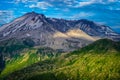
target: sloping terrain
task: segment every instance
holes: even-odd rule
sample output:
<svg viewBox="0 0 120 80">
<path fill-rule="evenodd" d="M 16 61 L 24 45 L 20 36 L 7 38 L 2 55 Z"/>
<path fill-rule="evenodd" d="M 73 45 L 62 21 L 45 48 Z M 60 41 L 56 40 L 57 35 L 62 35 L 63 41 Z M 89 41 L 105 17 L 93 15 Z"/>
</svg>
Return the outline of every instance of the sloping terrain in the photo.
<svg viewBox="0 0 120 80">
<path fill-rule="evenodd" d="M 17 54 L 13 56 L 11 57 L 13 58 L 7 58 L 5 62 L 5 66 L 3 70 L 0 75 L 0 77 L 3 77 L 17 70 L 19 70 L 31 65 L 39 61 L 44 61 L 45 60 L 54 58 L 62 54 L 60 53 L 59 52 L 54 50 L 50 48 L 41 47 L 39 48 L 27 48 L 23 51 L 18 54 Z"/>
<path fill-rule="evenodd" d="M 111 57 L 117 61 L 119 56 L 115 56 L 119 54 L 120 50 L 120 42 L 113 42 L 115 41 L 119 41 L 120 39 L 120 35 L 112 30 L 110 27 L 103 25 L 98 24 L 92 21 L 87 20 L 83 19 L 79 20 L 66 20 L 62 19 L 50 18 L 47 17 L 42 14 L 39 14 L 34 12 L 30 12 L 18 18 L 11 22 L 0 27 L 0 76 L 1 78 L 6 77 L 10 80 L 13 80 L 14 77 L 10 76 L 15 76 L 14 71 L 16 75 L 15 80 L 16 78 L 18 80 L 18 76 L 21 76 L 20 80 L 21 79 L 34 79 L 37 74 L 39 78 L 39 74 L 43 75 L 43 73 L 48 74 L 48 75 L 52 80 L 52 77 L 47 72 L 54 74 L 55 75 L 53 76 L 58 78 L 58 80 L 62 78 L 61 74 L 60 76 L 59 73 L 59 69 L 61 69 L 63 73 L 65 71 L 64 67 L 70 67 L 71 71 L 73 65 L 75 69 L 76 69 L 84 63 L 80 62 L 81 65 L 78 65 L 74 63 L 77 61 L 84 61 L 84 59 L 82 59 L 82 56 L 89 56 L 90 54 L 90 59 L 95 65 L 94 61 L 91 60 L 92 56 L 96 56 L 95 60 L 97 61 L 97 58 Z M 17 73 L 22 74 L 21 70 L 22 68 L 25 75 L 21 75 Z M 68 52 L 73 51 L 75 52 L 70 53 Z M 115 64 L 116 67 L 120 65 Z M 103 39 L 101 38 L 106 38 L 108 39 Z M 108 56 L 108 54 L 110 55 L 112 56 Z M 114 72 L 118 74 L 116 71 Z M 63 74 L 63 78 L 65 77 Z M 94 43 L 92 42 L 97 41 Z M 108 64 L 110 63 L 105 62 Z M 97 40 L 99 39 L 103 40 Z M 38 72 L 35 71 L 38 70 Z M 73 73 L 70 74 L 73 75 Z M 88 45 L 90 46 L 85 46 Z M 113 65 L 112 63 L 111 66 Z M 77 65 L 76 67 L 74 66 Z M 37 65 L 37 70 L 36 68 Z M 27 71 L 25 70 L 28 69 Z M 31 74 L 28 73 L 30 72 Z"/>
<path fill-rule="evenodd" d="M 49 60 L 45 60 L 41 62 L 36 63 L 33 65 L 18 71 L 14 72 L 5 78 L 5 80 L 69 80 L 67 79 L 72 80 L 99 80 L 97 79 L 106 80 L 119 80 L 120 78 L 120 58 L 120 42 L 115 42 L 107 39 L 103 39 L 95 42 L 94 43 L 87 46 L 78 50 L 74 51 L 73 52 L 64 54 L 56 58 Z"/>
<path fill-rule="evenodd" d="M 87 20 L 84 19 L 80 20 L 67 20 L 61 19 L 49 18 L 43 15 L 44 14 L 39 14 L 34 12 L 30 12 L 18 18 L 11 22 L 0 27 L 0 41 L 2 41 L 13 38 L 18 39 L 20 40 L 25 38 L 29 38 L 33 40 L 35 44 L 35 46 L 52 47 L 50 48 L 58 49 L 64 51 L 69 51 L 74 50 L 78 48 L 80 48 L 89 44 L 98 39 L 103 38 L 109 38 L 113 40 L 120 40 L 120 35 L 115 32 L 110 28 L 108 26 L 100 25 L 94 22 Z M 56 36 L 53 36 L 54 35 Z"/>
<path fill-rule="evenodd" d="M 11 39 L 4 41 L 0 42 L 1 46 L 0 44 L 0 73 L 1 73 L 0 77 L 2 77 L 8 74 L 10 74 L 10 73 L 23 68 L 35 63 L 39 61 L 45 60 L 46 59 L 50 59 L 56 57 L 61 54 L 60 51 L 55 50 L 51 48 L 45 47 L 32 47 L 34 46 L 34 42 L 29 38 L 28 38 L 21 40 L 15 39 Z"/>
</svg>

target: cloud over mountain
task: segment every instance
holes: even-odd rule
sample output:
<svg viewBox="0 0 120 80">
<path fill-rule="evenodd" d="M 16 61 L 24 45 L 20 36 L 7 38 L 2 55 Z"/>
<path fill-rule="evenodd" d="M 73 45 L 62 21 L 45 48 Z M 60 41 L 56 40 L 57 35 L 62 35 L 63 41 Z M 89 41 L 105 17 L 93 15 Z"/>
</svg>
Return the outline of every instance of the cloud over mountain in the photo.
<svg viewBox="0 0 120 80">
<path fill-rule="evenodd" d="M 120 1 L 118 0 L 41 0 L 43 1 L 39 0 L 1 0 L 0 3 L 1 3 L 0 8 L 1 11 L 9 11 L 11 10 L 13 12 L 14 16 L 10 21 L 28 12 L 35 11 L 39 13 L 42 13 L 49 17 L 62 18 L 67 19 L 88 19 L 97 22 L 101 22 L 106 24 L 104 25 L 108 25 L 115 30 L 119 32 L 118 29 L 120 30 L 120 28 L 115 28 L 116 26 L 120 26 L 120 18 L 118 17 L 120 13 Z M 7 23 L 7 19 L 5 22 L 1 22 L 6 18 L 2 18 L 0 24 Z M 2 16 L 5 17 L 5 15 Z M 5 6 L 6 5 L 8 6 Z M 77 18 L 76 17 L 77 15 Z"/>
</svg>

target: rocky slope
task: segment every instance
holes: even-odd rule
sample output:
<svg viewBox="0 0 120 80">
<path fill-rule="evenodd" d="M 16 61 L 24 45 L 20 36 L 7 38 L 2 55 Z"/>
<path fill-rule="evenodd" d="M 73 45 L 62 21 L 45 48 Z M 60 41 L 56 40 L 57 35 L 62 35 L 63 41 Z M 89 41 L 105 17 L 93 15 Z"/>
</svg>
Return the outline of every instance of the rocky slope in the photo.
<svg viewBox="0 0 120 80">
<path fill-rule="evenodd" d="M 33 12 L 29 12 L 31 13 L 28 13 L 19 18 L 18 18 L 11 22 L 7 24 L 0 27 L 0 41 L 13 38 L 17 39 L 22 40 L 26 38 L 28 38 L 32 39 L 35 43 L 36 46 L 40 46 L 49 47 L 56 49 L 62 50 L 64 51 L 68 51 L 76 49 L 80 47 L 81 47 L 85 46 L 98 39 L 103 38 L 109 38 L 115 40 L 119 40 L 120 38 L 119 34 L 115 33 L 113 30 L 106 26 L 97 24 L 91 21 L 85 20 L 84 19 L 80 20 L 67 20 L 61 19 L 49 18 L 43 15 L 44 14 L 40 14 Z"/>
</svg>

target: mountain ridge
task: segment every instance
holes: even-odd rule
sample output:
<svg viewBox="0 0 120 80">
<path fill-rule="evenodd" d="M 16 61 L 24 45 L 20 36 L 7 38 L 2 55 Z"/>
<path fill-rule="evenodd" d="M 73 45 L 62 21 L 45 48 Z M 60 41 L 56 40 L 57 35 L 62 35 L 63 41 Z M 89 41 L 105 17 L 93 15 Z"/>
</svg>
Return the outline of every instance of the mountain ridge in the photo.
<svg viewBox="0 0 120 80">
<path fill-rule="evenodd" d="M 51 18 L 47 17 L 42 14 L 40 14 L 33 12 L 29 12 L 31 13 L 27 13 L 21 17 L 18 18 L 11 22 L 7 24 L 2 26 L 0 29 L 0 40 L 4 40 L 12 38 L 22 39 L 26 38 L 30 38 L 34 41 L 36 46 L 46 46 L 57 49 L 60 49 L 64 51 L 74 50 L 77 46 L 79 48 L 87 45 L 91 43 L 95 40 L 99 39 L 104 38 L 108 38 L 114 40 L 120 40 L 120 35 L 115 32 L 110 28 L 109 27 L 97 24 L 95 22 L 84 19 L 78 20 L 67 20 L 63 19 Z M 69 38 L 58 37 L 56 38 L 52 36 L 56 34 L 56 33 L 60 33 L 65 34 L 72 30 L 76 30 L 79 31 L 79 30 L 83 31 L 86 35 L 92 37 L 94 40 L 90 39 L 92 38 L 88 39 L 85 35 L 84 38 L 82 38 L 80 36 L 76 36 L 75 37 L 75 33 L 74 36 L 70 36 L 71 34 L 69 36 Z M 77 33 L 76 34 L 77 35 L 81 35 L 83 34 Z"/>
</svg>

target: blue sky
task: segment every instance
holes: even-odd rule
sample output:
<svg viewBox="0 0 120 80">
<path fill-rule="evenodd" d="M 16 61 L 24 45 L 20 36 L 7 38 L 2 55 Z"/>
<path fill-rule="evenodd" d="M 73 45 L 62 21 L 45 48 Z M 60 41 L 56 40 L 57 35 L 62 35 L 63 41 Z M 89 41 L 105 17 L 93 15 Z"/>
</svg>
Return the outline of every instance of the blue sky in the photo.
<svg viewBox="0 0 120 80">
<path fill-rule="evenodd" d="M 34 11 L 38 13 L 41 13 L 47 16 L 48 17 L 60 18 L 69 19 L 86 19 L 94 21 L 98 23 L 103 24 L 109 26 L 116 31 L 120 33 L 120 0 L 0 0 L 0 25 L 7 23 L 13 20 L 18 17 L 19 17 L 28 12 Z"/>
</svg>

